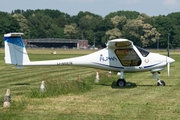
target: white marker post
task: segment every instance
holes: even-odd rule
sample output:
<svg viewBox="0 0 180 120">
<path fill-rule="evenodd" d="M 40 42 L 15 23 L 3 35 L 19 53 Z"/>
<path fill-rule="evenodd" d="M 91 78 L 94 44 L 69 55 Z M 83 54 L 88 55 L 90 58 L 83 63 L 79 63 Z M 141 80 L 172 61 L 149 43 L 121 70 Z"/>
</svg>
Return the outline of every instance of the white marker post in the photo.
<svg viewBox="0 0 180 120">
<path fill-rule="evenodd" d="M 43 80 L 40 87 L 40 91 L 43 92 L 45 91 L 45 84 Z"/>
<path fill-rule="evenodd" d="M 110 70 L 108 73 L 108 77 L 112 76 L 112 72 Z"/>
<path fill-rule="evenodd" d="M 98 83 L 99 81 L 99 74 L 100 73 L 96 72 L 96 77 L 95 82 Z"/>
<path fill-rule="evenodd" d="M 116 74 L 119 76 L 122 74 L 119 72 Z"/>
<path fill-rule="evenodd" d="M 11 97 L 10 93 L 10 89 L 7 89 L 6 93 L 4 97 L 4 102 L 3 107 L 10 107 Z"/>
</svg>

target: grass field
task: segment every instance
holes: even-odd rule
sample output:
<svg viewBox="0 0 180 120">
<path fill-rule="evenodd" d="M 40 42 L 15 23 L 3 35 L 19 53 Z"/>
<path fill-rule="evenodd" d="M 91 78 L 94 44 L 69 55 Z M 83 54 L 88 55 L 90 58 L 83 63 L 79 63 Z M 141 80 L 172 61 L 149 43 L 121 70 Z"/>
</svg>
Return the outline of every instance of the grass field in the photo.
<svg viewBox="0 0 180 120">
<path fill-rule="evenodd" d="M 0 99 L 2 100 L 0 108 L 0 119 L 5 120 L 62 120 L 71 119 L 73 120 L 116 119 L 132 120 L 137 119 L 161 120 L 178 119 L 180 118 L 180 73 L 179 75 L 180 58 L 179 51 L 171 51 L 171 57 L 177 61 L 171 65 L 171 76 L 167 77 L 167 70 L 162 71 L 158 77 L 166 82 L 166 86 L 162 87 L 157 87 L 157 81 L 155 80 L 150 72 L 136 73 L 125 73 L 125 79 L 133 86 L 119 88 L 114 85 L 119 76 L 117 76 L 115 72 L 111 77 L 107 77 L 108 71 L 90 68 L 66 66 L 53 66 L 45 67 L 41 66 L 35 67 L 25 67 L 22 69 L 18 69 L 14 66 L 4 64 L 4 50 L 0 48 Z M 56 55 L 51 54 L 52 50 L 48 49 L 28 49 L 29 56 L 31 60 L 39 60 L 58 59 L 79 56 L 94 52 L 90 50 L 58 50 Z M 8 88 L 11 90 L 11 106 L 8 108 L 3 108 L 3 101 L 5 93 Z M 47 87 L 50 93 L 42 93 L 38 91 L 42 80 L 44 80 Z M 94 83 L 95 77 L 97 70 L 100 75 L 100 83 Z M 166 51 L 156 51 L 162 54 L 166 54 Z M 78 82 L 78 78 L 79 74 L 81 78 L 81 82 Z"/>
</svg>

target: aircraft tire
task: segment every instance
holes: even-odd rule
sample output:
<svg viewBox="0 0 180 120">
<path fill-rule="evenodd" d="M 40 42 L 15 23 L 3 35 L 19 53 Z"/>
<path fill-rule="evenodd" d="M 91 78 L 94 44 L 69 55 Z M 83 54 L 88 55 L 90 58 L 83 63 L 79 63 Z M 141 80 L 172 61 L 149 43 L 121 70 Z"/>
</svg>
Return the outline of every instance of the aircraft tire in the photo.
<svg viewBox="0 0 180 120">
<path fill-rule="evenodd" d="M 157 81 L 157 86 L 165 86 L 165 83 L 162 79 L 161 82 L 163 84 L 161 84 L 158 82 Z"/>
<path fill-rule="evenodd" d="M 117 84 L 116 82 L 117 86 L 121 87 L 126 86 L 126 82 L 125 79 L 118 79 Z"/>
</svg>

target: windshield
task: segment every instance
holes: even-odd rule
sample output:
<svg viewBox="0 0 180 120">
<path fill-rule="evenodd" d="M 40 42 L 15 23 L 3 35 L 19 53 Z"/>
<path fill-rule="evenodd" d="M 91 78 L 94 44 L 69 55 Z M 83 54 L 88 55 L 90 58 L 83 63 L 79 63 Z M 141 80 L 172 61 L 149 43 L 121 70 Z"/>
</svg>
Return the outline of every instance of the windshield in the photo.
<svg viewBox="0 0 180 120">
<path fill-rule="evenodd" d="M 144 57 L 148 56 L 149 52 L 149 51 L 146 50 L 137 46 L 136 47 L 142 55 Z"/>
</svg>

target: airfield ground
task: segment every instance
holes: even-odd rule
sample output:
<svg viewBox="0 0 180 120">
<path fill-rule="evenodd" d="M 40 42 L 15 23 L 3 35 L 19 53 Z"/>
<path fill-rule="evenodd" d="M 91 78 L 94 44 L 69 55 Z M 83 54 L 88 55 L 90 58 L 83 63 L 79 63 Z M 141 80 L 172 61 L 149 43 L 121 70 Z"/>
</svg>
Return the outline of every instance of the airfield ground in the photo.
<svg viewBox="0 0 180 120">
<path fill-rule="evenodd" d="M 75 120 L 104 119 L 122 119 L 126 120 L 135 119 L 146 119 L 153 120 L 157 119 L 159 120 L 180 119 L 180 73 L 179 69 L 180 63 L 180 51 L 176 50 L 171 50 L 170 56 L 177 61 L 171 65 L 170 77 L 167 76 L 167 70 L 162 71 L 159 77 L 166 82 L 166 87 L 158 87 L 156 82 L 150 72 L 136 73 L 125 73 L 125 77 L 130 86 L 119 88 L 115 86 L 115 82 L 118 78 L 117 73 L 113 72 L 112 76 L 108 77 L 108 71 L 90 68 L 66 66 L 51 66 L 25 67 L 22 69 L 17 69 L 13 66 L 4 64 L 4 50 L 0 48 L 0 98 L 2 105 L 0 105 L 0 119 L 5 120 L 32 120 L 36 119 L 41 120 L 60 120 L 71 119 Z M 51 49 L 28 49 L 29 56 L 31 60 L 43 60 L 67 58 L 79 56 L 94 52 L 93 50 L 66 50 L 56 49 L 57 54 L 51 54 L 53 50 Z M 11 93 L 11 105 L 8 109 L 3 107 L 3 100 L 7 89 L 10 89 Z M 39 92 L 39 88 L 42 80 L 44 80 L 47 87 L 46 93 Z M 94 84 L 95 76 L 98 70 L 100 77 L 100 82 Z M 151 51 L 156 52 L 166 55 L 167 54 L 165 50 L 161 50 L 157 51 L 153 50 Z M 78 81 L 78 76 L 81 76 L 81 82 Z"/>
</svg>

